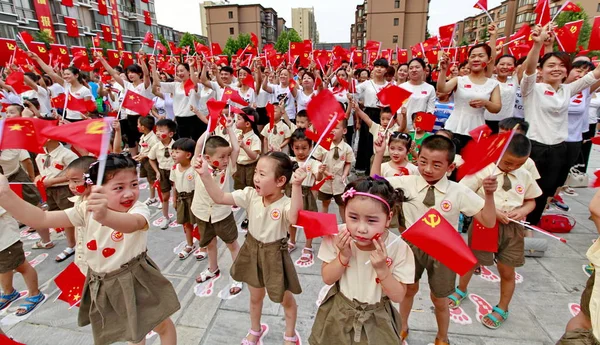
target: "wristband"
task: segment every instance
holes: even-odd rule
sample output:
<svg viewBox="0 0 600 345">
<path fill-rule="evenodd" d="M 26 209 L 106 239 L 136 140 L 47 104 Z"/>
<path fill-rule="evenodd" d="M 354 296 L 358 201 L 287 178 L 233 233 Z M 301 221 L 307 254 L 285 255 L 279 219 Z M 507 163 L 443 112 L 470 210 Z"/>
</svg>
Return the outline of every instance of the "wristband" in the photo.
<svg viewBox="0 0 600 345">
<path fill-rule="evenodd" d="M 345 264 L 341 261 L 341 257 L 339 253 L 338 254 L 338 260 L 342 266 L 347 268 L 350 267 L 349 265 L 349 261 L 347 264 Z"/>
</svg>

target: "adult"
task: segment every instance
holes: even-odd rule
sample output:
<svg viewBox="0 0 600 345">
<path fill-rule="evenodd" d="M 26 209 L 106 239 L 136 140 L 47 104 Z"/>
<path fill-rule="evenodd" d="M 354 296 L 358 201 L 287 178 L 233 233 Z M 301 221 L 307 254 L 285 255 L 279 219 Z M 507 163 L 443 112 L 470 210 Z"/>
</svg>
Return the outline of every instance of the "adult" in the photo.
<svg viewBox="0 0 600 345">
<path fill-rule="evenodd" d="M 315 76 L 312 72 L 306 71 L 301 80 L 301 84 L 302 88 L 297 93 L 296 97 L 297 111 L 306 110 L 308 104 L 314 95 L 316 95 L 316 91 L 314 90 L 315 82 Z"/>
<path fill-rule="evenodd" d="M 398 69 L 396 75 L 395 81 L 395 85 L 400 85 L 404 83 L 408 80 L 409 66 L 407 63 L 403 63 L 398 66 Z"/>
<path fill-rule="evenodd" d="M 406 108 L 407 130 L 413 130 L 412 118 L 412 114 L 419 112 L 424 112 L 433 113 L 435 109 L 435 105 L 436 91 L 434 87 L 424 81 L 426 64 L 421 58 L 413 58 L 408 65 L 408 81 L 407 81 L 399 86 L 412 93 L 404 106 Z M 398 109 L 398 117 L 402 110 Z"/>
<path fill-rule="evenodd" d="M 247 67 L 241 67 L 238 71 L 238 90 L 241 98 L 245 100 L 251 107 L 256 108 L 256 100 L 255 85 L 251 86 L 247 85 L 244 81 L 248 76 L 252 76 L 252 71 Z"/>
<path fill-rule="evenodd" d="M 26 100 L 37 99 L 40 105 L 39 111 L 42 117 L 51 117 L 52 115 L 50 97 L 50 93 L 46 86 L 44 78 L 32 72 L 26 72 L 24 75 L 24 83 L 32 89 L 21 93 L 21 97 L 24 103 Z"/>
<path fill-rule="evenodd" d="M 504 55 L 496 59 L 495 67 L 496 73 L 495 79 L 499 82 L 500 93 L 502 105 L 500 112 L 494 114 L 486 110 L 484 113 L 485 122 L 494 134 L 499 132 L 498 122 L 506 118 L 512 117 L 514 113 L 517 92 L 519 85 L 518 77 L 515 71 L 516 60 L 514 56 L 510 55 Z"/>
<path fill-rule="evenodd" d="M 294 122 L 296 115 L 296 106 L 295 102 L 298 92 L 298 88 L 290 85 L 290 73 L 288 69 L 282 68 L 275 73 L 278 77 L 278 84 L 268 84 L 269 75 L 273 72 L 269 69 L 264 70 L 266 78 L 263 79 L 262 87 L 263 91 L 273 95 L 275 102 L 285 104 L 285 110 L 290 120 Z"/>
</svg>

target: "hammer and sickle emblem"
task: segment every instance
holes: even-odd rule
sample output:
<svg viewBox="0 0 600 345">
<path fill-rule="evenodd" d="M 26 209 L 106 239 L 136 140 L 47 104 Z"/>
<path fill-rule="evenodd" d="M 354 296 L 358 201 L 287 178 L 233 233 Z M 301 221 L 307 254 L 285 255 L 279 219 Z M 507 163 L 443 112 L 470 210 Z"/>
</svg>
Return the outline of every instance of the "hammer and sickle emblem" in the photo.
<svg viewBox="0 0 600 345">
<path fill-rule="evenodd" d="M 91 123 L 86 127 L 86 134 L 103 134 L 105 125 L 103 121 L 95 121 Z"/>
<path fill-rule="evenodd" d="M 15 50 L 15 45 L 11 43 L 7 43 L 7 46 L 9 50 Z"/>
<path fill-rule="evenodd" d="M 572 26 L 570 29 L 571 34 L 572 33 L 576 33 L 577 29 L 577 28 L 576 26 Z"/>
<path fill-rule="evenodd" d="M 434 214 L 430 214 L 427 218 L 424 218 L 421 220 L 431 227 L 434 228 L 440 224 L 441 220 L 438 216 Z"/>
<path fill-rule="evenodd" d="M 63 55 L 67 54 L 67 50 L 63 48 L 60 48 L 60 53 Z"/>
</svg>

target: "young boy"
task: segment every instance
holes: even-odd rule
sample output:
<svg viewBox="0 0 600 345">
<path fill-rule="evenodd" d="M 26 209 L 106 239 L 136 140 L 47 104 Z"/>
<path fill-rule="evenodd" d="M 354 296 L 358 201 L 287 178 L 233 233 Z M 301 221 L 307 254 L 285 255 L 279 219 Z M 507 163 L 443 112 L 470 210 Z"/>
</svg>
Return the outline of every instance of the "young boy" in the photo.
<svg viewBox="0 0 600 345">
<path fill-rule="evenodd" d="M 412 144 L 410 152 L 408 158 L 410 162 L 415 162 L 417 159 L 419 151 L 424 140 L 428 137 L 432 135 L 432 134 L 418 127 L 415 127 L 414 130 L 410 132 L 410 136 L 412 140 Z M 415 123 L 416 113 L 413 113 L 411 116 L 413 125 Z"/>
<path fill-rule="evenodd" d="M 406 200 L 402 205 L 407 228 L 414 224 L 431 208 L 434 208 L 457 229 L 460 213 L 474 217 L 485 226 L 491 227 L 495 224 L 496 214 L 493 193 L 497 188 L 496 177 L 489 177 L 484 180 L 485 200 L 471 190 L 464 186 L 448 180 L 447 174 L 454 169 L 455 146 L 451 140 L 442 136 L 435 135 L 424 139 L 418 159 L 418 166 L 420 175 L 412 175 L 387 178 L 391 185 L 395 188 L 403 188 Z M 407 286 L 407 293 L 400 307 L 402 326 L 401 336 L 404 341 L 408 335 L 408 318 L 414 302 L 414 297 L 419 289 L 419 280 L 426 269 L 438 328 L 435 344 L 442 345 L 449 344 L 448 337 L 448 332 L 450 316 L 447 297 L 454 292 L 456 273 L 415 246 L 409 243 L 415 258 L 415 283 Z M 376 142 L 376 157 L 373 162 L 372 173 L 379 175 L 385 143 L 380 137 Z"/>
<path fill-rule="evenodd" d="M 434 128 L 434 133 L 441 129 L 443 129 L 447 120 L 453 111 L 454 109 L 454 103 L 450 99 L 450 93 L 442 93 L 438 91 L 436 94 L 437 97 L 435 101 L 435 108 L 433 113 L 436 117 Z"/>
<path fill-rule="evenodd" d="M 4 208 L 0 208 L 0 243 L 0 286 L 2 289 L 0 296 L 0 311 L 5 310 L 13 302 L 21 297 L 20 293 L 13 286 L 13 279 L 14 271 L 21 273 L 28 289 L 28 296 L 18 308 L 16 312 L 16 316 L 22 316 L 27 314 L 34 310 L 46 297 L 39 289 L 37 272 L 35 270 L 26 259 L 23 249 L 23 244 L 19 239 L 19 226 L 16 220 L 9 215 Z M 0 173 L 3 171 L 0 166 Z"/>
<path fill-rule="evenodd" d="M 151 149 L 158 143 L 159 139 L 154 132 L 155 120 L 153 116 L 140 116 L 138 119 L 138 130 L 142 135 L 139 141 L 139 154 L 132 158 L 140 163 L 140 167 L 139 170 L 140 178 L 147 178 L 148 183 L 153 186 L 156 180 L 156 174 L 150 163 L 148 155 Z M 150 196 L 144 203 L 149 206 L 159 203 L 156 197 L 156 192 L 154 188 L 150 188 Z"/>
<path fill-rule="evenodd" d="M 389 141 L 391 134 L 397 131 L 400 131 L 398 125 L 395 123 L 390 124 L 390 121 L 394 121 L 393 116 L 391 109 L 387 107 L 382 108 L 380 114 L 380 120 L 381 124 L 379 124 L 370 119 L 370 118 L 364 111 L 360 109 L 359 104 L 356 100 L 352 102 L 355 112 L 360 119 L 362 119 L 369 128 L 369 131 L 374 138 L 378 138 L 380 134 L 385 136 L 386 143 Z M 389 149 L 386 144 L 383 160 L 383 163 L 390 161 Z M 374 159 L 372 155 L 371 160 L 371 164 Z M 386 131 L 389 124 L 390 128 Z M 375 151 L 375 145 L 374 147 L 374 153 Z"/>
<path fill-rule="evenodd" d="M 495 176 L 502 181 L 494 194 L 496 209 L 498 229 L 498 253 L 473 250 L 481 266 L 492 266 L 496 260 L 501 279 L 500 286 L 500 301 L 493 311 L 484 316 L 482 320 L 483 325 L 494 330 L 505 322 L 508 316 L 508 307 L 515 288 L 515 267 L 521 267 L 525 264 L 524 249 L 524 229 L 522 225 L 515 223 L 509 220 L 525 220 L 526 216 L 535 208 L 535 198 L 543 193 L 529 172 L 521 168 L 528 158 L 531 150 L 531 142 L 522 134 L 517 133 L 513 137 L 507 149 L 498 166 L 494 162 L 477 173 L 463 178 L 460 183 L 483 197 L 484 196 L 483 181 L 487 176 Z M 460 277 L 458 286 L 453 294 L 449 296 L 451 310 L 457 308 L 467 295 L 467 287 L 472 276 L 473 270 Z M 469 245 L 470 243 L 474 224 L 469 227 Z"/>
<path fill-rule="evenodd" d="M 156 177 L 160 182 L 160 187 L 162 195 L 162 210 L 163 216 L 160 220 L 158 225 L 162 230 L 166 230 L 169 225 L 170 219 L 168 211 L 171 187 L 170 174 L 174 164 L 171 154 L 172 146 L 174 142 L 173 137 L 176 131 L 177 127 L 176 123 L 172 120 L 168 119 L 161 119 L 156 124 L 156 134 L 160 141 L 150 149 L 148 156 L 152 169 L 155 171 Z"/>
<path fill-rule="evenodd" d="M 191 210 L 195 216 L 200 236 L 200 247 L 207 247 L 209 266 L 196 279 L 197 283 L 201 283 L 219 276 L 220 272 L 218 267 L 217 236 L 225 243 L 230 252 L 233 262 L 237 257 L 240 248 L 237 241 L 238 233 L 237 226 L 230 206 L 215 204 L 208 194 L 202 180 L 196 175 L 195 182 L 196 192 L 192 201 Z M 195 157 L 199 157 L 204 151 L 203 156 L 212 171 L 213 178 L 224 191 L 230 191 L 230 178 L 236 170 L 236 163 L 240 150 L 236 136 L 231 126 L 233 122 L 228 122 L 228 133 L 230 137 L 231 146 L 226 140 L 219 136 L 213 136 L 207 139 L 205 149 L 202 145 L 206 133 L 197 141 Z M 233 295 L 238 294 L 242 288 L 242 283 L 234 281 L 229 291 Z"/>
<path fill-rule="evenodd" d="M 346 120 L 342 120 L 337 125 L 333 131 L 333 142 L 329 151 L 319 146 L 315 152 L 314 157 L 325 165 L 326 175 L 333 174 L 333 178 L 325 182 L 318 192 L 318 199 L 322 201 L 322 208 L 321 212 L 328 213 L 329 206 L 332 197 L 339 207 L 340 215 L 344 218 L 344 204 L 341 196 L 344 191 L 351 166 L 355 159 L 354 153 L 350 145 L 343 140 L 346 130 Z"/>
<path fill-rule="evenodd" d="M 35 183 L 41 180 L 46 188 L 48 211 L 61 210 L 65 210 L 73 207 L 73 203 L 67 199 L 73 196 L 68 186 L 68 179 L 64 173 L 65 168 L 73 161 L 78 158 L 74 152 L 66 148 L 59 142 L 55 140 L 48 140 L 44 146 L 45 155 L 40 154 L 35 158 L 40 174 L 35 179 Z M 74 254 L 75 238 L 74 227 L 65 228 L 65 233 L 67 240 L 67 247 L 55 259 L 56 262 L 62 262 Z M 35 249 L 46 248 L 46 243 L 37 242 L 32 248 Z"/>
<path fill-rule="evenodd" d="M 312 125 L 308 117 L 306 110 L 301 110 L 296 114 L 295 123 L 290 121 L 285 110 L 282 110 L 283 121 L 290 129 L 290 133 L 293 133 L 297 128 L 311 129 Z"/>
<path fill-rule="evenodd" d="M 499 122 L 499 133 L 503 133 L 511 130 L 516 127 L 516 133 L 519 133 L 523 135 L 527 134 L 529 127 L 529 123 L 521 118 L 514 117 L 510 117 L 504 119 Z M 529 156 L 526 161 L 522 167 L 530 173 L 535 180 L 537 180 L 541 177 L 534 162 Z"/>
<path fill-rule="evenodd" d="M 270 124 L 265 126 L 260 134 L 263 138 L 263 146 L 267 152 L 276 151 L 280 151 L 286 153 L 288 152 L 288 145 L 290 140 L 291 134 L 290 128 L 281 120 L 282 114 L 286 110 L 281 107 L 275 105 L 274 110 L 274 121 L 273 128 L 271 128 Z"/>
</svg>

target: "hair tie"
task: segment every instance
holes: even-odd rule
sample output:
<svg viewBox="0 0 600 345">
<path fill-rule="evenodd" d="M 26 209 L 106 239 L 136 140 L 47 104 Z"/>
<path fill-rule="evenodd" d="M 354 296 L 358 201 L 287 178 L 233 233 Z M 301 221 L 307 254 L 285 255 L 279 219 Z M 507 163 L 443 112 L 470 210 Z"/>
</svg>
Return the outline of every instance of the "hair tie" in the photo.
<svg viewBox="0 0 600 345">
<path fill-rule="evenodd" d="M 357 192 L 353 187 L 348 190 L 342 194 L 342 199 L 345 203 L 347 199 L 350 199 L 356 196 L 364 196 L 372 198 L 381 202 L 385 204 L 388 209 L 388 212 L 390 212 L 391 208 L 388 202 L 381 197 L 370 193 L 358 192 Z"/>
</svg>

